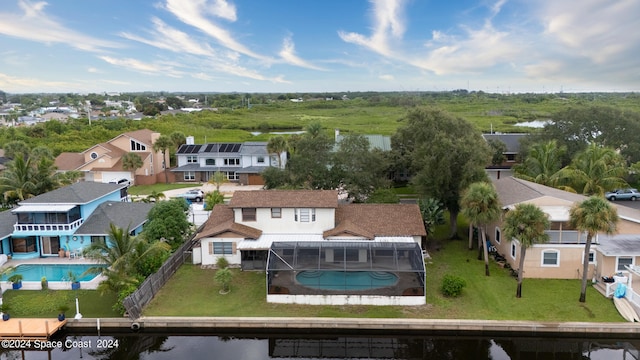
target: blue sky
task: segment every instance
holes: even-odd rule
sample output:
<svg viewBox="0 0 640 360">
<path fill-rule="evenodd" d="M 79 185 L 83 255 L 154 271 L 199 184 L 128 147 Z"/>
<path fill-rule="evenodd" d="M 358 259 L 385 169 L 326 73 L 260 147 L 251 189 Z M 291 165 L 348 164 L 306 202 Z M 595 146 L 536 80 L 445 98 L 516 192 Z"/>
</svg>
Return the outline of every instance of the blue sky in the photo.
<svg viewBox="0 0 640 360">
<path fill-rule="evenodd" d="M 464 89 L 503 93 L 525 92 L 639 91 L 640 82 L 640 0 L 455 0 L 335 0 L 313 1 L 287 0 L 83 0 L 3 0 L 0 9 L 0 90 L 15 93 L 40 92 L 182 91 L 233 92 L 434 91 Z"/>
</svg>

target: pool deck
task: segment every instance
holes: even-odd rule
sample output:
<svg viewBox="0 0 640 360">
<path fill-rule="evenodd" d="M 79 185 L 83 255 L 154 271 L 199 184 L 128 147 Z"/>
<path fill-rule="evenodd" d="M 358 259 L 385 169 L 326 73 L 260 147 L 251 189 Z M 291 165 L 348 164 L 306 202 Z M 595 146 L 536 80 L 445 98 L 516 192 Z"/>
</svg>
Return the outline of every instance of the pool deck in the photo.
<svg viewBox="0 0 640 360">
<path fill-rule="evenodd" d="M 10 259 L 1 267 L 4 268 L 12 266 L 15 267 L 19 265 L 36 265 L 40 264 L 59 265 L 85 265 L 98 264 L 94 261 L 86 258 L 74 258 L 46 257 L 41 258 L 27 259 Z M 69 281 L 48 281 L 48 288 L 54 290 L 67 290 L 71 289 L 71 285 Z M 96 289 L 99 283 L 104 280 L 104 275 L 99 275 L 90 281 L 81 281 L 81 289 Z M 22 290 L 41 290 L 41 281 L 22 281 Z M 12 288 L 11 282 L 3 281 L 0 283 L 2 286 L 2 292 Z"/>
</svg>

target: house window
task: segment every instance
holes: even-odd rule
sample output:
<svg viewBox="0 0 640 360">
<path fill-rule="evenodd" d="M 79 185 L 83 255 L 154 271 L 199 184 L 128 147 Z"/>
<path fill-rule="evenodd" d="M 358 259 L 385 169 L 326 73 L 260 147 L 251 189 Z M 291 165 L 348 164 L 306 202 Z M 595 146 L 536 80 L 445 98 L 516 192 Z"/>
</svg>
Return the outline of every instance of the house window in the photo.
<svg viewBox="0 0 640 360">
<path fill-rule="evenodd" d="M 274 218 L 281 218 L 282 214 L 281 213 L 282 209 L 280 208 L 271 208 L 271 217 Z"/>
<path fill-rule="evenodd" d="M 14 253 L 28 253 L 36 251 L 36 240 L 35 236 L 31 236 L 24 238 L 12 238 L 12 249 Z"/>
<path fill-rule="evenodd" d="M 516 154 L 510 153 L 512 154 L 505 154 L 506 156 L 506 161 L 509 162 L 515 162 L 516 160 Z"/>
<path fill-rule="evenodd" d="M 625 266 L 628 265 L 633 265 L 634 262 L 632 257 L 618 257 L 617 259 L 617 263 L 616 267 L 617 271 L 628 271 Z"/>
<path fill-rule="evenodd" d="M 233 243 L 231 242 L 211 242 L 213 243 L 209 243 L 209 254 L 212 255 L 229 255 L 233 254 Z"/>
<path fill-rule="evenodd" d="M 187 163 L 196 163 L 198 162 L 197 155 L 189 155 L 185 158 L 187 159 Z"/>
<path fill-rule="evenodd" d="M 216 165 L 216 162 L 214 158 L 208 158 L 206 159 L 205 160 L 205 165 L 214 166 Z"/>
<path fill-rule="evenodd" d="M 265 160 L 266 159 L 262 156 L 259 156 L 257 159 L 257 163 L 262 164 L 264 164 Z"/>
<path fill-rule="evenodd" d="M 106 244 L 106 237 L 104 236 L 91 236 L 91 244 Z"/>
<path fill-rule="evenodd" d="M 294 220 L 298 222 L 315 222 L 316 218 L 315 209 L 303 208 L 301 209 L 296 209 L 295 214 L 295 218 Z"/>
<path fill-rule="evenodd" d="M 499 228 L 497 226 L 495 229 L 495 239 L 496 243 L 500 244 L 501 242 L 501 232 Z"/>
<path fill-rule="evenodd" d="M 130 141 L 130 146 L 131 151 L 146 151 L 146 146 L 132 139 Z"/>
<path fill-rule="evenodd" d="M 242 221 L 256 221 L 256 208 L 243 208 L 242 211 Z"/>
<path fill-rule="evenodd" d="M 90 156 L 92 160 L 93 158 L 94 160 L 98 158 L 98 154 L 95 152 L 91 152 Z"/>
<path fill-rule="evenodd" d="M 511 243 L 511 249 L 510 254 L 513 259 L 517 258 L 516 257 L 516 248 L 517 250 L 516 244 L 513 240 Z"/>
<path fill-rule="evenodd" d="M 224 159 L 224 165 L 232 166 L 236 166 L 240 165 L 240 159 L 238 158 L 226 158 L 228 159 Z"/>
<path fill-rule="evenodd" d="M 230 172 L 226 172 L 227 178 L 229 180 L 239 180 L 239 174 L 236 173 L 236 172 L 228 171 Z"/>
<path fill-rule="evenodd" d="M 559 252 L 556 250 L 544 250 L 542 253 L 542 261 L 541 266 L 550 266 L 555 267 L 559 266 Z"/>
<path fill-rule="evenodd" d="M 589 257 L 588 260 L 589 264 L 595 264 L 595 251 L 591 250 L 589 253 Z M 581 263 L 584 264 L 584 251 L 582 254 L 582 258 Z"/>
<path fill-rule="evenodd" d="M 195 172 L 193 171 L 185 171 L 184 174 L 184 180 L 195 180 Z"/>
</svg>

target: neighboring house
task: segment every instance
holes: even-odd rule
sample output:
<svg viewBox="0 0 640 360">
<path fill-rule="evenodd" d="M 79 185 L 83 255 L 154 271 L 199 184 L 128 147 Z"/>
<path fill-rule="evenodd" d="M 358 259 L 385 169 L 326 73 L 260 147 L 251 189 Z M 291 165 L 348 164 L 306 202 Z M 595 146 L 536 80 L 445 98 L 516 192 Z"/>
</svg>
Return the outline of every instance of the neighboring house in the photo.
<svg viewBox="0 0 640 360">
<path fill-rule="evenodd" d="M 387 136 L 375 134 L 369 134 L 365 135 L 361 135 L 366 138 L 369 142 L 370 150 L 377 149 L 384 151 L 391 151 L 391 140 L 390 136 Z M 344 137 L 344 136 L 340 134 L 340 130 L 335 128 L 335 136 L 334 141 L 335 139 L 336 149 Z"/>
<path fill-rule="evenodd" d="M 188 137 L 186 144 L 180 146 L 176 153 L 177 167 L 170 171 L 175 172 L 177 181 L 196 182 L 206 182 L 213 177 L 214 173 L 218 171 L 223 172 L 228 180 L 245 185 L 263 185 L 264 181 L 260 174 L 267 168 L 271 166 L 278 166 L 278 161 L 276 155 L 267 153 L 267 142 L 219 143 L 193 144 L 193 137 Z"/>
<path fill-rule="evenodd" d="M 265 190 L 261 191 L 236 191 L 228 205 L 216 205 L 210 217 L 195 238 L 201 246 L 194 248 L 194 259 L 203 265 L 215 265 L 219 257 L 225 257 L 231 264 L 240 266 L 245 270 L 266 270 L 269 256 L 280 258 L 277 254 L 283 246 L 308 249 L 296 251 L 283 250 L 283 256 L 298 254 L 302 256 L 312 247 L 310 256 L 323 256 L 313 263 L 322 267 L 350 263 L 369 271 L 388 261 L 386 270 L 407 271 L 412 272 L 408 279 L 423 293 L 424 266 L 420 244 L 426 233 L 418 206 L 414 204 L 339 204 L 338 192 L 333 190 Z M 271 292 L 267 301 L 306 303 L 323 302 L 319 297 L 314 300 L 295 298 L 275 300 Z M 291 266 L 300 265 L 303 260 L 292 261 Z M 400 295 L 395 301 L 408 301 Z M 415 305 L 416 299 L 409 299 L 409 305 Z M 271 281 L 275 272 L 267 275 Z M 342 303 L 346 299 L 338 299 L 336 303 Z"/>
<path fill-rule="evenodd" d="M 140 232 L 150 209 L 151 204 L 126 202 L 128 194 L 126 185 L 89 182 L 79 182 L 20 202 L 14 209 L 0 213 L 0 249 L 3 254 L 11 255 L 15 259 L 24 259 L 59 256 L 60 250 L 78 253 L 95 241 L 104 241 L 110 224 L 129 229 L 133 235 Z"/>
<path fill-rule="evenodd" d="M 143 129 L 122 134 L 104 143 L 98 144 L 80 153 L 61 153 L 54 161 L 59 171 L 66 171 L 75 170 L 84 173 L 86 181 L 101 182 L 106 183 L 126 179 L 133 183 L 135 182 L 135 176 L 155 177 L 163 172 L 162 152 L 153 150 L 153 145 L 161 134 L 147 129 Z M 123 169 L 122 158 L 129 151 L 138 154 L 143 162 L 143 166 L 133 171 Z"/>
<path fill-rule="evenodd" d="M 499 179 L 502 177 L 508 177 L 514 175 L 511 169 L 518 161 L 518 157 L 520 153 L 520 141 L 530 135 L 526 133 L 493 133 L 481 135 L 487 142 L 491 140 L 504 143 L 506 147 L 506 151 L 502 152 L 506 160 L 499 164 L 488 164 L 485 169 L 491 179 Z"/>
<path fill-rule="evenodd" d="M 499 179 L 493 181 L 504 210 L 508 211 L 521 203 L 529 203 L 537 205 L 549 216 L 551 227 L 547 232 L 550 237 L 549 243 L 533 245 L 526 253 L 524 268 L 526 278 L 582 279 L 584 248 L 587 234 L 575 230 L 569 224 L 569 210 L 575 204 L 584 201 L 587 197 L 512 177 Z M 617 233 L 613 235 L 598 234 L 592 242 L 588 278 L 599 280 L 603 277 L 610 277 L 614 274 L 621 272 L 628 275 L 627 265 L 635 266 L 640 259 L 640 211 L 635 209 L 611 203 L 617 209 L 620 220 L 617 226 Z M 512 268 L 517 269 L 519 265 L 520 245 L 518 239 L 505 239 L 501 234 L 501 220 L 487 227 L 487 231 L 491 242 Z"/>
</svg>

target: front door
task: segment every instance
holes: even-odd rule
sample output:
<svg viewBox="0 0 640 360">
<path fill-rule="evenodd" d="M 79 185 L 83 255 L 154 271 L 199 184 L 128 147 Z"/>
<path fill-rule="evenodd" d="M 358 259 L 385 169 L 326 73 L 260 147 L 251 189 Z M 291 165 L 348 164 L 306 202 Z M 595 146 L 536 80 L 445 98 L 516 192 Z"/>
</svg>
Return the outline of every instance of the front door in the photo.
<svg viewBox="0 0 640 360">
<path fill-rule="evenodd" d="M 58 251 L 60 250 L 60 236 L 41 236 L 41 255 L 45 256 L 48 255 L 58 255 Z"/>
</svg>

